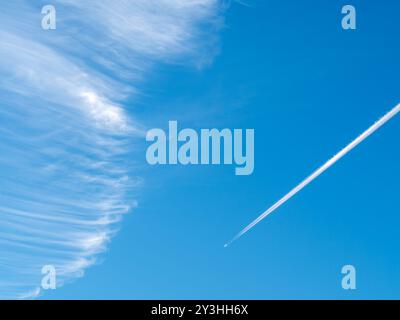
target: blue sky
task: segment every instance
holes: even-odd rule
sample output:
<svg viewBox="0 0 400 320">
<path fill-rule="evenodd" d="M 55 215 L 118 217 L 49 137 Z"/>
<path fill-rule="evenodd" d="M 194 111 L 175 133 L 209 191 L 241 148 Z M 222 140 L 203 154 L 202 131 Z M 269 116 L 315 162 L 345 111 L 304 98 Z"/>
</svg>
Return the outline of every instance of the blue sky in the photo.
<svg viewBox="0 0 400 320">
<path fill-rule="evenodd" d="M 116 1 L 107 6 L 95 1 L 70 1 L 55 1 L 58 20 L 57 30 L 46 32 L 40 29 L 40 8 L 47 3 L 40 1 L 18 1 L 3 5 L 0 55 L 1 149 L 1 157 L 0 298 L 37 296 L 47 299 L 188 299 L 400 298 L 398 188 L 400 151 L 398 145 L 400 122 L 395 118 L 298 195 L 228 249 L 222 246 L 241 229 L 399 102 L 398 78 L 400 46 L 398 42 L 400 6 L 396 1 L 350 1 L 357 8 L 357 31 L 343 31 L 340 11 L 345 1 L 248 1 L 244 4 L 202 0 L 189 2 L 173 1 Z M 250 176 L 235 176 L 232 166 L 175 166 L 153 167 L 146 164 L 144 132 L 150 128 L 166 128 L 169 120 L 177 120 L 181 128 L 255 128 L 255 172 Z M 37 292 L 41 277 L 40 266 L 54 263 L 61 272 L 59 279 L 64 285 L 53 291 Z M 341 267 L 349 263 L 357 268 L 357 291 L 346 291 L 341 288 Z"/>
</svg>

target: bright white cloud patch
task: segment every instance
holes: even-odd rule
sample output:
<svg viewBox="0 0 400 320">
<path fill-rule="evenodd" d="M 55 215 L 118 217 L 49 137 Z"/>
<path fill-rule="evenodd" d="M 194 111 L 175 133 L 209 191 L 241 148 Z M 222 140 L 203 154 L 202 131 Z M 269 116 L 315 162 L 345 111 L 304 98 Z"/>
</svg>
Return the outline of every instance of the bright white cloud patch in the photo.
<svg viewBox="0 0 400 320">
<path fill-rule="evenodd" d="M 96 262 L 96 255 L 104 250 L 122 216 L 136 204 L 133 198 L 126 195 L 140 184 L 126 161 L 126 152 L 131 150 L 134 139 L 141 131 L 132 114 L 126 111 L 125 100 L 135 96 L 136 86 L 154 67 L 157 62 L 172 62 L 191 61 L 197 65 L 208 63 L 216 51 L 215 29 L 220 25 L 218 0 L 142 0 L 96 1 L 61 0 L 52 2 L 59 11 L 57 15 L 57 30 L 43 31 L 40 26 L 41 1 L 14 0 L 3 3 L 0 15 L 0 155 L 0 298 L 31 298 L 40 294 L 41 270 L 44 265 L 54 265 L 57 271 L 57 286 L 82 275 L 85 269 Z M 205 32 L 207 41 L 202 41 Z"/>
</svg>

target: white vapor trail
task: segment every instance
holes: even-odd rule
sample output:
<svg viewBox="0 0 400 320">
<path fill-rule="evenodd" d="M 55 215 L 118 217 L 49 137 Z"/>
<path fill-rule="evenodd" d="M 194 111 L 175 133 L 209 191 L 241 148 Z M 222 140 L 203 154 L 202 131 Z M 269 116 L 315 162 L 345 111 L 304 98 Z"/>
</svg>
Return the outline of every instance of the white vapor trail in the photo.
<svg viewBox="0 0 400 320">
<path fill-rule="evenodd" d="M 246 233 L 254 227 L 265 218 L 289 200 L 314 180 L 338 161 L 381 127 L 400 112 L 400 104 L 395 107 L 369 128 L 349 144 L 303 181 L 261 215 L 241 231 L 229 242 L 224 246 L 227 247 L 237 240 Z"/>
</svg>

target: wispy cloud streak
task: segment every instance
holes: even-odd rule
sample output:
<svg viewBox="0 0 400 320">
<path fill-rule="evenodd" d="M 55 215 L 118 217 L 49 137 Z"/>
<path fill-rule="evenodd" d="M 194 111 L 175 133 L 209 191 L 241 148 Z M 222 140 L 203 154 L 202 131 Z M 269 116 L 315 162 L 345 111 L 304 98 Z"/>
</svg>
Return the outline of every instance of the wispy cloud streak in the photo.
<svg viewBox="0 0 400 320">
<path fill-rule="evenodd" d="M 282 198 L 278 201 L 251 223 L 237 234 L 232 240 L 224 245 L 227 247 L 242 236 L 249 231 L 264 219 L 272 213 L 289 200 L 309 184 L 332 166 L 376 131 L 380 128 L 386 123 L 400 112 L 400 103 L 390 111 L 353 141 L 334 156 L 318 169 Z"/>
<path fill-rule="evenodd" d="M 196 66 L 208 63 L 217 51 L 215 31 L 220 24 L 219 0 L 121 0 L 109 1 L 87 0 L 63 0 L 51 1 L 57 10 L 57 30 L 45 32 L 41 28 L 41 1 L 15 0 L 2 3 L 0 14 L 0 212 L 0 298 L 31 298 L 41 294 L 41 268 L 45 265 L 54 265 L 57 272 L 58 287 L 84 274 L 85 269 L 98 261 L 98 254 L 105 251 L 109 242 L 118 229 L 122 217 L 136 205 L 135 196 L 141 181 L 133 167 L 136 146 L 134 140 L 142 135 L 141 125 L 135 120 L 134 102 L 147 74 L 155 69 L 158 63 L 191 63 Z M 202 41 L 204 33 L 208 33 L 207 42 Z"/>
</svg>

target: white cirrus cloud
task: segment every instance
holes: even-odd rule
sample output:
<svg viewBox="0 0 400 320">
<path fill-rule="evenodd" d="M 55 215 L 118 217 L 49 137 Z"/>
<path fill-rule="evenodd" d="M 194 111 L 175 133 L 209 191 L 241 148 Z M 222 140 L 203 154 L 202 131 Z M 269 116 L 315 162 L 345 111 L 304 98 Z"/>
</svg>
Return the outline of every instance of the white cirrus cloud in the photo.
<svg viewBox="0 0 400 320">
<path fill-rule="evenodd" d="M 126 155 L 134 146 L 134 138 L 142 136 L 142 129 L 126 106 L 127 99 L 133 102 L 140 83 L 159 63 L 192 63 L 197 66 L 209 63 L 218 50 L 216 30 L 221 26 L 221 2 L 217 0 L 140 0 L 96 1 L 60 0 L 52 2 L 58 10 L 56 31 L 41 30 L 41 1 L 14 0 L 1 5 L 0 25 L 0 159 L 0 298 L 33 298 L 41 294 L 41 270 L 44 265 L 54 265 L 57 271 L 58 286 L 83 275 L 86 268 L 96 263 L 100 252 L 104 252 L 123 215 L 129 212 L 136 204 L 132 196 L 140 186 L 141 180 L 128 163 Z"/>
</svg>

